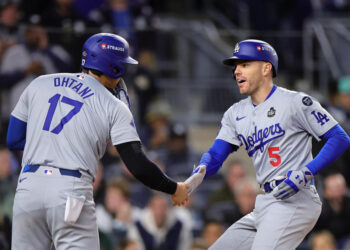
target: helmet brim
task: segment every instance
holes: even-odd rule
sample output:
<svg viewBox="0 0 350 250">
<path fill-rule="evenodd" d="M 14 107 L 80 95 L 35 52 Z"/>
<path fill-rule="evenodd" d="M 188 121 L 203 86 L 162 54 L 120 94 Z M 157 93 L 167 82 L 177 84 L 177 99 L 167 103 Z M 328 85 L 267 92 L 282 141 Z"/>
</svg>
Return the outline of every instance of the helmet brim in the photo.
<svg viewBox="0 0 350 250">
<path fill-rule="evenodd" d="M 235 56 L 233 56 L 229 58 L 223 60 L 223 64 L 229 66 L 235 66 L 236 63 L 240 61 L 256 61 L 257 59 L 244 55 L 240 55 L 239 57 Z"/>
<path fill-rule="evenodd" d="M 222 61 L 224 65 L 231 66 L 235 66 L 235 63 L 239 60 L 244 60 L 246 59 L 242 59 L 235 56 L 225 59 Z"/>
<path fill-rule="evenodd" d="M 133 64 L 138 64 L 138 61 L 129 56 L 130 57 L 127 57 L 124 61 L 124 63 Z"/>
</svg>

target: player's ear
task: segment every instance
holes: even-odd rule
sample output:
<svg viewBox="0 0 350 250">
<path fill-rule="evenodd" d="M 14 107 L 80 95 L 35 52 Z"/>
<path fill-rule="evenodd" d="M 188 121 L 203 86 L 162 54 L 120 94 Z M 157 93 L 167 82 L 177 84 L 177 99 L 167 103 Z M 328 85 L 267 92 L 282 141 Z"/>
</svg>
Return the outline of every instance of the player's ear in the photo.
<svg viewBox="0 0 350 250">
<path fill-rule="evenodd" d="M 272 64 L 268 62 L 265 62 L 263 66 L 263 75 L 266 76 L 270 74 L 272 75 Z"/>
</svg>

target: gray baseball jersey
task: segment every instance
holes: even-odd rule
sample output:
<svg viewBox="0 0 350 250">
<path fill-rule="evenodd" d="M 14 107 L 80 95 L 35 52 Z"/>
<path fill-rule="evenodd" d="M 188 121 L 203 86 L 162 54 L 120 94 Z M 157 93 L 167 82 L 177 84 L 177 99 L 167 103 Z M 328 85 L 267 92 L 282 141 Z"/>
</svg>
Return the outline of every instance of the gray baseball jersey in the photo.
<svg viewBox="0 0 350 250">
<path fill-rule="evenodd" d="M 271 92 L 265 101 L 257 106 L 253 105 L 250 97 L 235 104 L 227 110 L 222 120 L 222 126 L 217 138 L 238 146 L 243 145 L 253 161 L 256 171 L 257 181 L 261 184 L 272 181 L 279 176 L 285 176 L 289 170 L 298 170 L 304 166 L 312 160 L 311 143 L 312 136 L 318 139 L 337 123 L 329 113 L 313 98 L 305 94 L 292 91 L 279 87 L 274 86 Z M 314 226 L 321 212 L 321 202 L 314 185 L 306 185 L 295 195 L 285 200 L 277 200 L 272 193 L 259 194 L 256 198 L 254 210 L 236 222 L 211 246 L 209 250 L 236 249 L 248 250 L 289 249 L 295 249 Z"/>
<path fill-rule="evenodd" d="M 24 168 L 20 174 L 13 207 L 12 248 L 16 250 L 25 249 L 33 250 L 58 249 L 100 249 L 93 196 L 92 180 L 95 176 L 99 160 L 104 154 L 109 138 L 114 145 L 139 140 L 135 127 L 132 114 L 126 105 L 110 93 L 104 86 L 91 76 L 83 73 L 78 74 L 60 74 L 46 75 L 35 79 L 25 90 L 12 113 L 13 116 L 27 123 L 26 141 L 22 164 Z M 74 175 L 64 174 L 64 170 L 79 170 L 80 175 Z M 29 166 L 41 166 L 33 170 L 29 170 Z"/>
<path fill-rule="evenodd" d="M 274 177 L 286 175 L 289 170 L 298 170 L 312 160 L 311 143 L 312 136 L 316 138 L 317 140 L 331 128 L 337 124 L 333 117 L 321 106 L 317 100 L 303 93 L 292 91 L 279 87 L 275 86 L 267 99 L 261 104 L 254 106 L 250 97 L 247 98 L 233 105 L 225 112 L 217 138 L 238 146 L 244 146 L 248 154 L 252 159 L 256 171 L 257 181 L 261 184 L 273 180 Z"/>
<path fill-rule="evenodd" d="M 45 75 L 37 78 L 27 87 L 12 113 L 13 116 L 27 123 L 26 143 L 24 152 L 22 165 L 35 164 L 75 170 L 85 170 L 95 176 L 99 159 L 104 155 L 108 139 L 115 145 L 131 141 L 139 141 L 132 114 L 126 105 L 111 94 L 106 88 L 90 75 L 82 73 L 74 74 L 59 74 Z"/>
</svg>

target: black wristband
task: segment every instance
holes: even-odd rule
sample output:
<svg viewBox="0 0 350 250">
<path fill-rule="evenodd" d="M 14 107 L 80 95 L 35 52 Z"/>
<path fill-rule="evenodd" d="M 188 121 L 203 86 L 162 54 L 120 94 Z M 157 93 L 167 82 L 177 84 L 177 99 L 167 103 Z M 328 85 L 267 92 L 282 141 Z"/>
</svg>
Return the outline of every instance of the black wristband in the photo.
<svg viewBox="0 0 350 250">
<path fill-rule="evenodd" d="M 116 147 L 122 159 L 126 166 L 129 170 L 137 179 L 150 188 L 156 190 L 164 192 L 170 194 L 175 194 L 177 187 L 177 183 L 164 174 L 159 167 L 147 158 L 142 149 L 141 143 L 138 141 L 134 141 L 116 145 Z"/>
</svg>

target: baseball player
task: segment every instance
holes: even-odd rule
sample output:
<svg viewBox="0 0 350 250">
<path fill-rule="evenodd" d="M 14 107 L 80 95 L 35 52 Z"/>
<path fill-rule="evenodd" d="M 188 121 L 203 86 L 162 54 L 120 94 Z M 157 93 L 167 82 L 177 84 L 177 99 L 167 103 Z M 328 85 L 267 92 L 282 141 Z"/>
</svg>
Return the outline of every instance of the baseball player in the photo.
<svg viewBox="0 0 350 250">
<path fill-rule="evenodd" d="M 244 40 L 235 45 L 233 56 L 223 61 L 224 64 L 233 67 L 233 77 L 236 81 L 241 93 L 249 97 L 231 106 L 225 113 L 222 120 L 220 130 L 212 147 L 203 155 L 197 168 L 189 179 L 184 182 L 191 184 L 190 193 L 199 185 L 203 177 L 207 178 L 215 174 L 229 154 L 237 150 L 240 146 L 244 147 L 254 163 L 256 174 L 256 178 L 263 192 L 257 196 L 254 210 L 236 222 L 211 246 L 210 250 L 238 249 L 242 250 L 249 249 L 269 250 L 274 249 L 295 249 L 314 226 L 321 212 L 321 202 L 314 185 L 314 176 L 341 155 L 350 145 L 350 138 L 327 111 L 315 99 L 304 93 L 292 91 L 277 86 L 272 82 L 278 71 L 278 57 L 273 47 L 264 41 L 256 40 Z M 327 141 L 318 155 L 313 159 L 311 152 L 311 138 L 322 139 Z"/>
<path fill-rule="evenodd" d="M 99 159 L 104 155 L 109 138 L 116 147 L 123 161 L 134 176 L 150 188 L 173 195 L 175 201 L 187 198 L 186 184 L 177 183 L 170 179 L 153 163 L 144 155 L 132 115 L 127 105 L 116 97 L 113 93 L 127 102 L 126 88 L 120 89 L 121 78 L 125 73 L 125 65 L 139 63 L 129 56 L 129 44 L 121 37 L 113 34 L 101 33 L 92 36 L 86 41 L 83 47 L 81 64 L 83 72 L 72 74 L 66 73 L 46 75 L 34 79 L 24 91 L 12 113 L 8 130 L 7 145 L 12 150 L 24 150 L 22 166 L 15 197 L 13 211 L 12 249 L 45 250 L 52 248 L 57 250 L 68 249 L 100 249 L 93 196 L 92 185 L 97 169 Z"/>
</svg>

